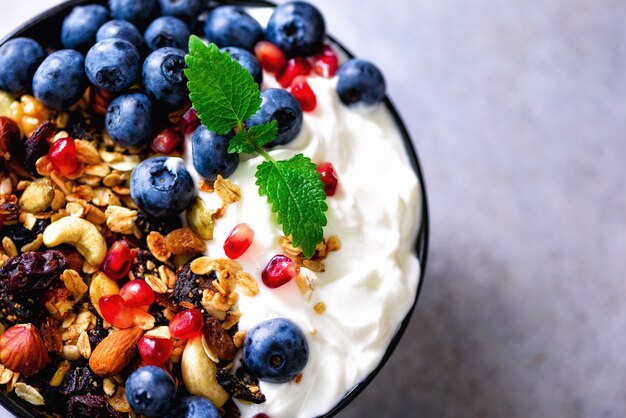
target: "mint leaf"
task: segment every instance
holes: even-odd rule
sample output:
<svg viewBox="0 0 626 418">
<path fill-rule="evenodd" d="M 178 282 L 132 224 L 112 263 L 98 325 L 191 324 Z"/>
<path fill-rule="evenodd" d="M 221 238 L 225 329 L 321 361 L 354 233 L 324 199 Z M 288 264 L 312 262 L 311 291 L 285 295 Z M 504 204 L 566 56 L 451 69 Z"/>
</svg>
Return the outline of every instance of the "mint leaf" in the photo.
<svg viewBox="0 0 626 418">
<path fill-rule="evenodd" d="M 278 132 L 277 122 L 273 119 L 271 122 L 263 125 L 258 125 L 250 128 L 246 131 L 241 131 L 234 136 L 229 142 L 228 153 L 250 153 L 261 150 L 259 148 L 275 140 Z"/>
<path fill-rule="evenodd" d="M 190 97 L 201 121 L 210 130 L 222 135 L 228 133 L 236 126 L 241 127 L 244 121 L 260 110 L 261 100 L 258 87 L 253 78 L 240 64 L 232 60 L 227 53 L 222 53 L 215 44 L 211 44 L 207 47 L 201 39 L 196 36 L 191 36 L 189 42 L 189 54 L 185 57 L 188 68 L 184 71 L 188 81 Z"/>
<path fill-rule="evenodd" d="M 277 120 L 273 120 L 268 123 L 263 125 L 259 125 L 249 128 L 249 132 L 253 138 L 254 142 L 260 147 L 262 147 L 270 143 L 276 139 L 278 131 Z"/>
<path fill-rule="evenodd" d="M 282 224 L 285 235 L 291 235 L 294 246 L 302 248 L 305 257 L 310 258 L 314 255 L 316 245 L 323 239 L 323 228 L 327 222 L 325 214 L 328 207 L 325 201 L 326 197 L 323 184 L 315 164 L 301 153 L 288 160 L 276 161 L 266 161 L 258 166 L 256 175 L 257 179 L 256 183 L 259 187 L 259 194 L 267 197 L 268 201 L 272 206 L 272 211 L 277 214 L 277 223 Z"/>
</svg>

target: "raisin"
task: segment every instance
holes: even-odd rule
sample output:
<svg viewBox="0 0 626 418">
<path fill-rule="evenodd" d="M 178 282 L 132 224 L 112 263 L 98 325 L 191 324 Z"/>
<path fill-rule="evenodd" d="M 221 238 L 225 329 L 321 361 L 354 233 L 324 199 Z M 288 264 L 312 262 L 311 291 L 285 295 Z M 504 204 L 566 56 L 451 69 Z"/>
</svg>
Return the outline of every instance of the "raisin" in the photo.
<svg viewBox="0 0 626 418">
<path fill-rule="evenodd" d="M 40 333 L 48 351 L 56 353 L 62 353 L 63 343 L 61 333 L 58 322 L 54 319 L 48 316 L 42 323 L 39 328 Z"/>
<path fill-rule="evenodd" d="M 238 351 L 234 344 L 232 337 L 224 329 L 220 321 L 213 317 L 209 317 L 205 322 L 203 333 L 207 344 L 213 353 L 215 353 L 220 360 L 225 361 L 230 361 L 234 359 Z"/>
<path fill-rule="evenodd" d="M 158 278 L 158 267 L 163 264 L 157 260 L 152 256 L 150 252 L 143 250 L 139 248 L 135 248 L 130 251 L 133 256 L 130 272 L 132 274 L 131 279 L 133 278 L 137 279 L 142 278 L 147 274 L 155 274 Z"/>
<path fill-rule="evenodd" d="M 183 227 L 182 222 L 178 216 L 161 219 L 154 218 L 139 210 L 137 221 L 135 223 L 144 234 L 146 236 L 152 231 L 156 231 L 164 235 L 166 235 L 172 231 Z"/>
<path fill-rule="evenodd" d="M 177 278 L 171 298 L 175 303 L 180 304 L 184 302 L 190 303 L 199 308 L 202 308 L 201 302 L 203 290 L 207 289 L 215 291 L 212 282 L 217 279 L 217 277 L 214 271 L 207 275 L 197 275 L 191 271 L 190 262 L 189 262 L 180 268 L 177 274 Z"/>
<path fill-rule="evenodd" d="M 109 333 L 103 326 L 103 320 L 99 315 L 95 315 L 96 317 L 96 326 L 92 330 L 88 331 L 88 335 L 90 344 L 93 350 Z"/>
<path fill-rule="evenodd" d="M 86 119 L 78 112 L 74 112 L 70 114 L 70 118 L 65 129 L 69 134 L 70 137 L 75 138 L 79 138 L 90 141 L 95 140 L 101 140 L 101 129 L 95 124 L 93 119 Z"/>
<path fill-rule="evenodd" d="M 82 418 L 86 417 L 93 418 L 123 418 L 124 415 L 116 411 L 110 406 L 105 397 L 93 395 L 86 395 L 82 396 L 74 396 L 67 402 L 66 407 L 67 412 L 66 417 L 69 418 Z"/>
<path fill-rule="evenodd" d="M 5 116 L 0 116 L 0 157 L 8 161 L 11 157 L 12 152 L 21 139 L 21 134 L 20 129 L 16 123 L 12 119 Z"/>
<path fill-rule="evenodd" d="M 58 388 L 49 385 L 49 382 L 56 371 L 61 360 L 60 358 L 51 358 L 51 361 L 40 371 L 35 375 L 23 378 L 25 383 L 38 389 L 38 390 L 45 400 L 45 405 L 39 408 L 52 413 L 63 411 L 66 399 L 59 392 Z"/>
<path fill-rule="evenodd" d="M 56 250 L 47 250 L 42 252 L 28 252 L 18 256 L 10 258 L 0 270 L 0 280 L 9 292 L 42 291 L 50 287 L 53 282 L 58 279 L 63 271 L 69 268 L 69 263 L 66 257 L 60 252 Z"/>
<path fill-rule="evenodd" d="M 172 254 L 179 255 L 189 255 L 191 256 L 205 253 L 206 247 L 206 242 L 189 228 L 185 226 L 184 228 L 176 229 L 165 236 L 165 241 L 167 248 Z"/>
<path fill-rule="evenodd" d="M 50 224 L 50 220 L 46 219 L 39 219 L 30 231 L 21 224 L 7 225 L 0 230 L 0 237 L 4 238 L 6 236 L 12 240 L 18 250 L 23 247 L 23 246 L 32 242 L 37 238 L 38 234 L 43 233 L 46 227 Z"/>
<path fill-rule="evenodd" d="M 11 294 L 2 284 L 0 287 L 0 319 L 2 319 L 12 323 L 33 323 L 38 321 L 43 312 L 37 300 L 35 300 L 27 295 L 17 295 Z"/>
<path fill-rule="evenodd" d="M 19 219 L 20 207 L 17 203 L 17 197 L 14 195 L 4 195 L 0 197 L 0 222 L 4 225 L 8 225 L 17 224 Z"/>
<path fill-rule="evenodd" d="M 217 372 L 217 378 L 218 382 L 224 389 L 227 392 L 234 398 L 250 402 L 256 404 L 264 403 L 266 399 L 265 395 L 258 390 L 258 381 L 254 381 L 255 379 L 248 375 L 243 377 L 232 375 L 226 369 L 220 368 Z M 255 388 L 255 392 L 251 391 L 251 388 Z"/>
<path fill-rule="evenodd" d="M 47 154 L 49 150 L 49 140 L 56 134 L 57 128 L 54 122 L 48 121 L 40 125 L 30 137 L 25 141 L 23 146 L 24 152 L 23 159 L 24 157 L 24 166 L 29 173 L 34 176 L 38 176 L 36 168 L 36 161 L 41 157 Z"/>
<path fill-rule="evenodd" d="M 151 309 L 150 313 L 152 314 L 155 319 L 155 327 L 162 326 L 167 326 L 169 325 L 169 321 L 165 316 L 163 312 L 161 307 L 157 305 L 152 305 L 156 308 L 155 309 Z"/>
<path fill-rule="evenodd" d="M 94 372 L 86 365 L 76 367 L 67 372 L 60 387 L 60 391 L 64 396 L 85 395 L 94 390 L 95 390 L 98 383 L 98 379 Z"/>
</svg>

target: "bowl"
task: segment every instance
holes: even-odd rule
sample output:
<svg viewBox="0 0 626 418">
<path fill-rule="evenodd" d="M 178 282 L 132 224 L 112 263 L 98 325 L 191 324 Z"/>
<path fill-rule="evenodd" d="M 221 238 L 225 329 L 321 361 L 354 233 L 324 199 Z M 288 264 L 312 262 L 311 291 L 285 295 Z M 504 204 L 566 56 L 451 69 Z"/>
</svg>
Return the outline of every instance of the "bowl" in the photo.
<svg viewBox="0 0 626 418">
<path fill-rule="evenodd" d="M 429 241 L 429 215 L 427 195 L 424 179 L 417 152 L 409 134 L 398 112 L 390 99 L 386 97 L 384 103 L 395 122 L 400 134 L 410 163 L 418 178 L 420 185 L 420 206 L 421 221 L 415 241 L 415 251 L 420 262 L 420 277 L 414 301 L 408 313 L 402 321 L 390 343 L 381 361 L 377 366 L 367 377 L 348 392 L 344 396 L 334 408 L 324 415 L 317 418 L 329 418 L 335 416 L 350 403 L 371 383 L 390 357 L 400 341 L 407 327 L 418 300 L 422 287 L 427 261 Z M 100 3 L 106 6 L 107 0 L 70 0 L 45 11 L 29 20 L 0 41 L 0 45 L 15 37 L 28 37 L 36 40 L 45 46 L 57 49 L 61 48 L 59 33 L 63 20 L 75 5 Z M 0 404 L 9 411 L 18 417 L 31 418 L 42 416 L 38 411 L 34 411 L 29 408 L 29 404 L 14 396 L 8 394 L 3 386 L 0 390 Z M 232 1 L 208 2 L 213 5 L 231 4 L 247 7 L 276 7 L 274 3 L 262 0 L 230 0 Z M 350 59 L 354 56 L 342 43 L 329 35 L 328 39 Z"/>
</svg>

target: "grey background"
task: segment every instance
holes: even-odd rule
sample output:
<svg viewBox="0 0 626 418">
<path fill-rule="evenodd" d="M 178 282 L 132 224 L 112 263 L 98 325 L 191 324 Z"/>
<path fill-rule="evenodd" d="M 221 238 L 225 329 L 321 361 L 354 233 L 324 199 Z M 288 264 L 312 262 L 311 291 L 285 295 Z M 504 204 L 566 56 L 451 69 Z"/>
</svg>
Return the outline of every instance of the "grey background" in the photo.
<svg viewBox="0 0 626 418">
<path fill-rule="evenodd" d="M 432 235 L 427 274 L 419 304 L 401 345 L 377 380 L 339 417 L 343 418 L 396 417 L 626 417 L 626 236 L 626 173 L 623 162 L 626 146 L 626 2 L 615 0 L 390 0 L 315 0 L 326 16 L 330 31 L 361 56 L 376 62 L 386 73 L 389 93 L 398 106 L 414 138 L 425 171 L 430 198 Z M 59 2 L 54 0 L 30 0 L 20 3 L 0 0 L 7 22 L 19 22 L 45 4 Z"/>
</svg>

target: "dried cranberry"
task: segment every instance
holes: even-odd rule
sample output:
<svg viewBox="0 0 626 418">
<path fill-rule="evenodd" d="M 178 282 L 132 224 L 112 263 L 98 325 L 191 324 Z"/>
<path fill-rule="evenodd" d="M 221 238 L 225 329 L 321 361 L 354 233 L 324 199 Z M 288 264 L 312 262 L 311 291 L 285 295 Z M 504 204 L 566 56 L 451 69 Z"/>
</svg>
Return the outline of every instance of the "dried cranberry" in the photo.
<svg viewBox="0 0 626 418">
<path fill-rule="evenodd" d="M 21 138 L 21 134 L 20 129 L 16 123 L 11 119 L 5 116 L 0 116 L 0 157 L 4 158 L 5 160 L 9 160 L 11 157 L 11 153 L 16 145 L 18 144 Z"/>
<path fill-rule="evenodd" d="M 114 410 L 110 405 L 105 397 L 93 395 L 85 395 L 83 396 L 73 396 L 67 403 L 66 407 L 67 409 L 66 418 L 82 418 L 86 417 L 95 418 L 123 418 L 124 415 Z"/>
<path fill-rule="evenodd" d="M 18 256 L 10 258 L 0 270 L 0 280 L 10 292 L 19 291 L 42 291 L 48 289 L 53 282 L 58 279 L 63 271 L 69 268 L 69 263 L 66 257 L 60 252 L 56 250 L 48 250 L 41 252 L 28 252 Z"/>
<path fill-rule="evenodd" d="M 49 141 L 57 133 L 57 127 L 53 122 L 47 121 L 38 127 L 35 131 L 24 143 L 24 166 L 29 173 L 33 175 L 37 175 L 36 166 L 36 161 L 41 157 L 48 154 L 49 146 L 50 146 Z"/>
<path fill-rule="evenodd" d="M 177 278 L 171 298 L 175 303 L 180 304 L 183 302 L 187 302 L 201 308 L 202 293 L 204 289 L 214 290 L 212 284 L 213 280 L 218 279 L 214 272 L 207 275 L 198 275 L 192 272 L 190 266 L 190 261 L 178 270 Z"/>
<path fill-rule="evenodd" d="M 87 366 L 78 366 L 68 371 L 65 375 L 59 390 L 64 396 L 85 395 L 92 391 L 98 386 L 98 378 L 92 370 Z"/>
</svg>

